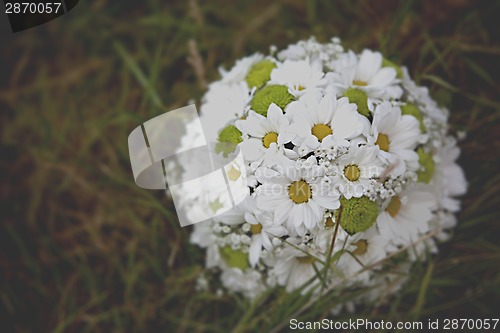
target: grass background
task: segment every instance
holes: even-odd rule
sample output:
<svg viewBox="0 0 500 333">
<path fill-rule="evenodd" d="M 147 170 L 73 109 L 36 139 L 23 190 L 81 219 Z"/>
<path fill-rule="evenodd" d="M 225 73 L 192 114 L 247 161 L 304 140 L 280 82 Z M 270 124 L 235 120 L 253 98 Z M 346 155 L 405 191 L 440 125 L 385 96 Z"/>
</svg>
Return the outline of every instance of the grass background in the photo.
<svg viewBox="0 0 500 333">
<path fill-rule="evenodd" d="M 390 60 L 406 65 L 417 82 L 430 87 L 434 98 L 451 109 L 451 129 L 467 131 L 460 160 L 470 184 L 452 241 L 441 245 L 441 252 L 431 260 L 416 266 L 405 289 L 387 306 L 378 309 L 360 308 L 355 315 L 342 314 L 339 320 L 351 317 L 378 320 L 426 320 L 430 318 L 498 318 L 500 301 L 499 184 L 500 110 L 498 77 L 500 49 L 498 22 L 500 7 L 499 1 L 347 1 L 231 1 L 121 2 L 98 0 L 90 2 L 82 1 L 69 13 L 44 25 L 6 37 L 1 49 L 0 94 L 0 196 L 1 200 L 0 253 L 0 326 L 2 332 L 179 332 L 267 331 L 286 329 L 291 315 L 304 321 L 331 317 L 327 311 L 339 300 L 328 296 L 306 309 L 307 299 L 275 291 L 252 304 L 240 297 L 194 291 L 195 279 L 203 269 L 204 252 L 188 243 L 190 228 L 181 228 L 165 193 L 139 189 L 134 183 L 128 158 L 127 137 L 131 130 L 148 119 L 201 98 L 207 83 L 218 78 L 217 66 L 231 66 L 236 59 L 256 51 L 267 52 L 271 44 L 281 47 L 314 34 L 321 42 L 340 35 L 346 46 L 359 51 L 366 47 L 382 51 Z"/>
</svg>

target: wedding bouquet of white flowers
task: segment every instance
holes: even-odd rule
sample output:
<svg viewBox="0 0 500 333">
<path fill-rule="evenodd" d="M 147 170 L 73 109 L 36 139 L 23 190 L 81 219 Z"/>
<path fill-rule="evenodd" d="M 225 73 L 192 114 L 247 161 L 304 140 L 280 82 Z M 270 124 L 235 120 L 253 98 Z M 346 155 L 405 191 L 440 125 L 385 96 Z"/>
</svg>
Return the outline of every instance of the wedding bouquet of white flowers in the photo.
<svg viewBox="0 0 500 333">
<path fill-rule="evenodd" d="M 206 271 L 218 272 L 225 291 L 240 293 L 252 299 L 268 289 L 281 286 L 289 292 L 299 290 L 304 293 L 346 292 L 365 286 L 367 291 L 356 297 L 355 302 L 379 301 L 400 288 L 414 262 L 437 251 L 436 243 L 447 238 L 456 221 L 453 214 L 459 210 L 459 201 L 453 198 L 466 192 L 466 182 L 462 170 L 455 162 L 459 154 L 455 139 L 448 134 L 447 110 L 439 106 L 429 95 L 428 89 L 414 84 L 405 67 L 400 67 L 389 61 L 380 53 L 365 49 L 359 54 L 344 50 L 338 38 L 333 38 L 330 43 L 322 44 L 312 38 L 290 46 L 279 52 L 273 46 L 269 55 L 255 54 L 237 61 L 230 71 L 221 71 L 222 78 L 210 85 L 201 105 L 201 120 L 211 124 L 205 131 L 208 140 L 222 143 L 216 150 L 218 154 L 229 154 L 237 146 L 244 157 L 248 187 L 248 197 L 235 208 L 206 222 L 195 224 L 190 241 L 206 249 Z M 234 169 L 231 178 L 235 180 L 242 174 Z M 200 287 L 208 282 L 201 278 Z"/>
</svg>

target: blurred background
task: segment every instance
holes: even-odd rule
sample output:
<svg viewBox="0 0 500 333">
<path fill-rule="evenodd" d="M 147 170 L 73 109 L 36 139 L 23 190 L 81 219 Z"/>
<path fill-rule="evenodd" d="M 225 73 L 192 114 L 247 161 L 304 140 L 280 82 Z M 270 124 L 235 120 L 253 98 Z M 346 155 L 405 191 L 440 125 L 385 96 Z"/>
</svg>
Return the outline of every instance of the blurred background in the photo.
<svg viewBox="0 0 500 333">
<path fill-rule="evenodd" d="M 199 103 L 208 83 L 218 78 L 218 66 L 231 67 L 236 59 L 257 51 L 267 53 L 271 44 L 280 48 L 312 35 L 324 43 L 334 36 L 340 36 L 345 46 L 360 52 L 364 47 L 382 51 L 391 61 L 406 65 L 417 83 L 430 87 L 433 98 L 450 109 L 451 131 L 466 131 L 460 162 L 469 181 L 469 192 L 463 199 L 455 234 L 429 262 L 416 264 L 406 288 L 395 296 L 390 305 L 376 309 L 361 307 L 354 315 L 342 314 L 337 318 L 368 318 L 374 320 L 410 321 L 434 318 L 498 318 L 500 299 L 499 157 L 500 143 L 499 59 L 500 53 L 500 1 L 447 0 L 443 1 L 254 1 L 124 1 L 97 0 L 80 2 L 71 12 L 47 24 L 14 34 L 7 30 L 2 34 L 0 75 L 0 327 L 2 332 L 173 332 L 277 331 L 288 328 L 288 320 L 307 300 L 277 291 L 253 304 L 238 296 L 195 291 L 195 282 L 204 265 L 204 252 L 188 243 L 190 227 L 180 228 L 172 205 L 161 191 L 142 190 L 135 185 L 129 164 L 127 137 L 133 128 L 157 115 L 188 104 L 190 99 Z M 320 302 L 298 316 L 300 321 L 333 317 L 328 311 L 335 303 Z"/>
</svg>

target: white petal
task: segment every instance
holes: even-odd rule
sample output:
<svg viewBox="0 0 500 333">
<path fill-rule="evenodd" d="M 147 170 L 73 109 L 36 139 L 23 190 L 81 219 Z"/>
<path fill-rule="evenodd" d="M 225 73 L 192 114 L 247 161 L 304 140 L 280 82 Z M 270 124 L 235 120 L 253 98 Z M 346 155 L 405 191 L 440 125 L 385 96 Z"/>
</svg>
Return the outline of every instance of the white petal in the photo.
<svg viewBox="0 0 500 333">
<path fill-rule="evenodd" d="M 328 94 L 324 97 L 323 97 L 319 105 L 319 113 L 317 119 L 317 124 L 329 124 L 332 119 L 334 111 L 337 107 L 336 97 L 332 94 Z"/>
<path fill-rule="evenodd" d="M 286 129 L 284 130 L 279 132 L 278 137 L 278 144 L 281 145 L 285 144 L 292 141 L 296 136 L 296 133 L 289 131 Z"/>
<path fill-rule="evenodd" d="M 262 249 L 262 242 L 261 235 L 256 235 L 252 236 L 252 242 L 249 249 L 249 260 L 252 267 L 255 267 L 260 257 L 260 256 Z"/>
<path fill-rule="evenodd" d="M 419 124 L 416 118 L 412 116 L 408 115 L 403 115 L 400 119 L 396 126 L 391 129 L 390 134 L 390 150 L 409 149 L 413 149 L 417 145 L 420 134 Z"/>
<path fill-rule="evenodd" d="M 336 111 L 333 117 L 331 125 L 334 137 L 340 139 L 347 139 L 352 138 L 358 135 L 362 132 L 363 128 L 363 123 L 359 119 L 360 115 L 355 111 L 343 107 Z"/>
<path fill-rule="evenodd" d="M 293 222 L 293 225 L 296 227 L 300 226 L 303 222 L 306 223 L 309 221 L 304 221 L 303 216 L 303 211 L 304 207 L 302 206 L 305 204 L 294 204 L 292 210 L 289 212 Z"/>
<path fill-rule="evenodd" d="M 325 196 L 317 195 L 315 196 L 314 197 L 314 201 L 320 205 L 322 207 L 329 209 L 337 209 L 340 207 L 340 203 L 338 199 L 338 197 L 332 196 Z"/>
<path fill-rule="evenodd" d="M 268 250 L 272 250 L 272 244 L 267 233 L 266 232 L 262 232 L 261 235 L 262 246 L 266 249 Z"/>
<path fill-rule="evenodd" d="M 285 227 L 281 226 L 272 226 L 267 229 L 267 232 L 272 235 L 276 237 L 282 237 L 288 234 L 288 230 Z"/>
<path fill-rule="evenodd" d="M 453 163 L 446 168 L 446 175 L 448 179 L 452 179 L 448 183 L 448 190 L 450 194 L 454 196 L 457 195 L 461 195 L 465 193 L 467 188 L 467 182 L 464 175 L 463 171 L 457 164 Z"/>
<path fill-rule="evenodd" d="M 359 60 L 357 73 L 356 78 L 362 81 L 367 82 L 371 79 L 380 68 L 382 63 L 382 56 L 380 53 L 365 49 L 362 53 Z"/>
<path fill-rule="evenodd" d="M 397 74 L 395 69 L 389 67 L 385 67 L 381 69 L 370 79 L 369 84 L 372 85 L 380 87 L 384 87 L 388 85 L 395 80 Z"/>
<path fill-rule="evenodd" d="M 250 224 L 255 225 L 259 224 L 259 223 L 256 219 L 250 212 L 246 212 L 244 216 L 246 222 Z"/>
<path fill-rule="evenodd" d="M 257 198 L 257 207 L 264 210 L 271 211 L 276 209 L 276 207 L 282 204 L 287 201 L 289 201 L 288 195 L 287 195 L 283 193 L 281 194 L 271 195 L 265 196 L 267 195 L 258 195 Z M 267 184 L 263 185 L 266 186 Z"/>
<path fill-rule="evenodd" d="M 258 159 L 262 156 L 264 152 L 264 148 L 260 139 L 252 138 L 245 140 L 239 144 L 242 154 L 245 159 L 249 161 L 254 161 Z"/>
<path fill-rule="evenodd" d="M 274 220 L 277 224 L 282 225 L 288 218 L 294 205 L 292 201 L 288 199 L 288 200 L 285 201 L 278 206 L 277 205 L 274 214 Z"/>
<path fill-rule="evenodd" d="M 271 123 L 272 127 L 273 127 L 272 130 L 276 132 L 280 130 L 281 124 L 282 119 L 286 120 L 284 116 L 283 117 L 283 112 L 275 103 L 271 103 L 268 109 L 267 113 L 267 117 Z"/>
</svg>

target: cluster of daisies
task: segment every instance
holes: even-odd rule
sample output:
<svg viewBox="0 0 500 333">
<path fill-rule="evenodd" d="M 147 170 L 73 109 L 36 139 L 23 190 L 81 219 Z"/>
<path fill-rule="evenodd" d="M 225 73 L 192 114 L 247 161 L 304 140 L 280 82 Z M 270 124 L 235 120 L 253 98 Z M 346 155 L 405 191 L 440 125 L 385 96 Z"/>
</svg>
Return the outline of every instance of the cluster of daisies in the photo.
<svg viewBox="0 0 500 333">
<path fill-rule="evenodd" d="M 447 112 L 430 97 L 427 89 L 416 85 L 406 69 L 391 62 L 378 52 L 364 50 L 359 54 L 344 50 L 338 38 L 333 38 L 330 43 L 322 44 L 313 39 L 299 42 L 279 52 L 273 46 L 269 55 L 256 54 L 239 60 L 230 71 L 221 71 L 222 79 L 210 85 L 201 109 L 201 118 L 207 140 L 218 142 L 217 154 L 230 154 L 237 149 L 243 154 L 245 172 L 230 170 L 229 178 L 234 181 L 245 175 L 247 198 L 237 207 L 206 222 L 195 224 L 191 241 L 206 249 L 206 268 L 220 278 L 222 289 L 252 298 L 271 288 L 281 286 L 287 290 L 317 293 L 324 291 L 348 292 L 354 288 L 367 287 L 367 292 L 359 294 L 355 301 L 378 300 L 399 288 L 414 262 L 436 251 L 436 241 L 446 239 L 456 222 L 453 213 L 459 210 L 459 202 L 454 198 L 466 191 L 466 183 L 462 170 L 456 163 L 459 152 L 454 138 L 448 135 Z M 199 280 L 199 288 L 209 287 L 207 274 Z M 215 204 L 218 200 L 216 192 L 211 199 Z M 210 205 L 216 215 L 218 205 Z"/>
</svg>

